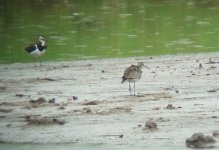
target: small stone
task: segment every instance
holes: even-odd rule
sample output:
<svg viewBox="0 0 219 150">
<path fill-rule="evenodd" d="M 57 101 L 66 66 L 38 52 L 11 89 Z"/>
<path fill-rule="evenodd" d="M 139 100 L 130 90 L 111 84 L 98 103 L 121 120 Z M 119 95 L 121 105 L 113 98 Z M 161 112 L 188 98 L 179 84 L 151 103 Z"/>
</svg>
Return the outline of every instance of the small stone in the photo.
<svg viewBox="0 0 219 150">
<path fill-rule="evenodd" d="M 211 90 L 206 91 L 210 93 L 217 92 L 217 90 L 215 89 L 211 89 L 213 90 Z"/>
<path fill-rule="evenodd" d="M 55 117 L 53 120 L 54 123 L 60 124 L 58 125 L 62 125 L 66 122 L 56 119 Z"/>
<path fill-rule="evenodd" d="M 103 70 L 100 72 L 105 73 L 105 71 Z"/>
<path fill-rule="evenodd" d="M 85 66 L 94 66 L 92 64 L 88 64 Z"/>
<path fill-rule="evenodd" d="M 66 108 L 62 106 L 61 106 L 57 108 L 60 110 L 64 110 Z"/>
<path fill-rule="evenodd" d="M 118 138 L 123 138 L 123 134 L 122 134 L 118 136 L 120 137 Z"/>
<path fill-rule="evenodd" d="M 147 121 L 145 125 L 145 128 L 150 129 L 157 129 L 157 124 L 156 123 L 151 121 Z"/>
<path fill-rule="evenodd" d="M 83 111 L 87 114 L 92 113 L 92 110 L 89 108 L 83 108 Z"/>
<path fill-rule="evenodd" d="M 143 126 L 140 124 L 139 123 L 138 128 L 141 128 Z"/>
<path fill-rule="evenodd" d="M 41 98 L 38 98 L 37 102 L 40 103 L 45 103 L 46 101 L 47 100 L 43 97 L 39 97 Z"/>
<path fill-rule="evenodd" d="M 200 62 L 199 67 L 199 69 L 203 68 L 203 66 Z"/>
<path fill-rule="evenodd" d="M 46 99 L 43 97 L 41 97 L 36 100 L 31 100 L 28 102 L 35 104 L 41 104 L 46 102 Z"/>
<path fill-rule="evenodd" d="M 55 98 L 53 98 L 49 100 L 48 103 L 55 103 Z"/>
<path fill-rule="evenodd" d="M 212 116 L 212 118 L 217 119 L 219 117 L 217 116 Z"/>
<path fill-rule="evenodd" d="M 175 109 L 175 106 L 174 108 L 172 104 L 168 104 L 166 108 L 167 109 Z"/>
<path fill-rule="evenodd" d="M 101 102 L 95 100 L 93 101 L 86 102 L 82 105 L 97 105 Z"/>
<path fill-rule="evenodd" d="M 7 89 L 6 86 L 0 86 L 0 91 L 5 91 Z"/>
<path fill-rule="evenodd" d="M 78 97 L 74 96 L 72 96 L 73 101 L 74 100 L 78 100 Z"/>
<path fill-rule="evenodd" d="M 15 94 L 16 97 L 24 97 L 26 95 L 22 94 Z"/>
<path fill-rule="evenodd" d="M 213 134 L 213 136 L 219 136 L 219 129 L 218 131 L 214 131 Z"/>
<path fill-rule="evenodd" d="M 174 91 L 177 93 L 179 93 L 179 91 L 177 90 Z"/>
<path fill-rule="evenodd" d="M 160 107 L 156 107 L 151 110 L 160 110 Z"/>
</svg>

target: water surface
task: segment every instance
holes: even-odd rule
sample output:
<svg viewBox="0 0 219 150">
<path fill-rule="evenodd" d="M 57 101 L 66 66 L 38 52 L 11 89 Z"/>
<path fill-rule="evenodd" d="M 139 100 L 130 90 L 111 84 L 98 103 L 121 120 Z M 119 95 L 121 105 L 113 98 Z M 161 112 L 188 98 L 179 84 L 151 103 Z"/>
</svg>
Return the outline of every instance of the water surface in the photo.
<svg viewBox="0 0 219 150">
<path fill-rule="evenodd" d="M 102 58 L 129 57 L 132 56 L 151 55 L 170 54 L 194 52 L 199 52 L 218 51 L 219 47 L 218 43 L 219 39 L 219 1 L 215 0 L 137 0 L 134 2 L 131 0 L 71 0 L 58 0 L 54 1 L 46 0 L 0 0 L 0 63 L 11 62 L 28 62 L 33 60 L 23 49 L 27 45 L 36 40 L 37 36 L 41 34 L 45 35 L 48 39 L 48 49 L 43 59 L 46 60 L 72 60 L 79 59 Z"/>
</svg>

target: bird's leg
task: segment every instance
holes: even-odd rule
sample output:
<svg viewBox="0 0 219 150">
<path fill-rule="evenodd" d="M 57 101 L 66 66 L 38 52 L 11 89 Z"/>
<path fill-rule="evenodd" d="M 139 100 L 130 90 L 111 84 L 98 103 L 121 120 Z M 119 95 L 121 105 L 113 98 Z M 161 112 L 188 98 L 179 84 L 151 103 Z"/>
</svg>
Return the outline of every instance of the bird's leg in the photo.
<svg viewBox="0 0 219 150">
<path fill-rule="evenodd" d="M 40 66 L 43 66 L 41 60 L 39 56 L 39 60 Z"/>
<path fill-rule="evenodd" d="M 37 65 L 37 58 L 35 56 L 35 62 L 34 66 L 36 69 Z"/>
<path fill-rule="evenodd" d="M 131 95 L 131 86 L 129 81 L 129 87 L 130 97 Z"/>
<path fill-rule="evenodd" d="M 134 96 L 135 94 L 135 80 L 134 82 Z"/>
</svg>

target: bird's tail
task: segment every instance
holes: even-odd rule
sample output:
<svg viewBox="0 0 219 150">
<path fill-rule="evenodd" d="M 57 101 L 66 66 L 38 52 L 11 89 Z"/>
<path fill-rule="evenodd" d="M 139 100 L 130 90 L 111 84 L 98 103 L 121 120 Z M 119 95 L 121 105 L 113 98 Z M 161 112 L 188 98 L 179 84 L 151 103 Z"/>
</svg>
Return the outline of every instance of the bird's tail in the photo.
<svg viewBox="0 0 219 150">
<path fill-rule="evenodd" d="M 121 84 L 122 83 L 124 83 L 127 79 L 124 75 L 122 78 Z"/>
</svg>

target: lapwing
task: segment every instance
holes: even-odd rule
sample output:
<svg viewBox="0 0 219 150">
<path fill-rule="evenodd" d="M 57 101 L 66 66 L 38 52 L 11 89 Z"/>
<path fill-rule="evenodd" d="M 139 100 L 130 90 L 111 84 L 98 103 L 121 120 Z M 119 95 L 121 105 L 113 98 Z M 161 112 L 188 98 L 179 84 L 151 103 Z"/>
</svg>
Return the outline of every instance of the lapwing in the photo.
<svg viewBox="0 0 219 150">
<path fill-rule="evenodd" d="M 38 41 L 35 43 L 33 43 L 26 47 L 25 48 L 24 50 L 28 52 L 28 53 L 34 57 L 35 57 L 35 66 L 37 66 L 37 59 L 39 62 L 41 67 L 42 65 L 40 58 L 45 52 L 47 47 L 47 42 L 45 36 L 40 35 L 38 38 Z"/>
</svg>

